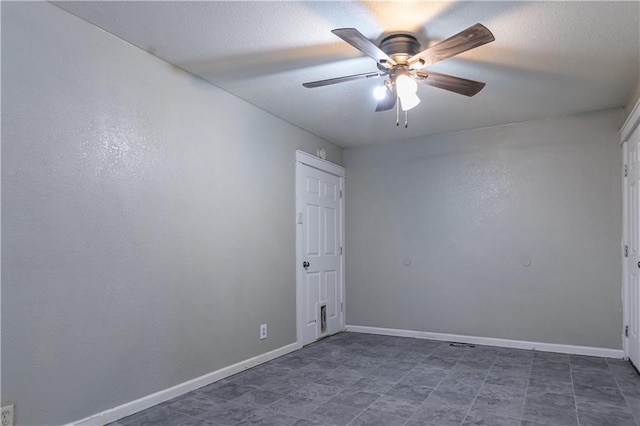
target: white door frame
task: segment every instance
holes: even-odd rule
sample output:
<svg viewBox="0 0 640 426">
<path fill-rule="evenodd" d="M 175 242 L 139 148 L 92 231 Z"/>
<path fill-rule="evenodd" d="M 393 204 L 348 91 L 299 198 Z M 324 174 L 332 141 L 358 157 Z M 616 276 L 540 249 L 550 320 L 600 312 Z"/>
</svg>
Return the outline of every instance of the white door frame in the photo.
<svg viewBox="0 0 640 426">
<path fill-rule="evenodd" d="M 628 285 L 628 277 L 627 262 L 625 258 L 624 250 L 625 246 L 629 240 L 629 231 L 627 221 L 629 220 L 627 211 L 628 207 L 628 196 L 626 187 L 627 183 L 623 173 L 622 181 L 623 189 L 623 219 L 622 242 L 622 286 L 622 307 L 623 313 L 622 336 L 623 349 L 625 358 L 629 357 L 628 339 L 625 336 L 625 326 L 630 324 L 628 304 L 628 296 L 629 292 Z M 627 147 L 626 143 L 638 125 L 640 125 L 640 99 L 635 106 L 619 132 L 622 152 L 623 169 L 627 163 Z"/>
<path fill-rule="evenodd" d="M 295 180 L 296 198 L 295 224 L 296 228 L 296 263 L 295 267 L 296 273 L 296 319 L 297 343 L 301 346 L 302 338 L 302 325 L 304 321 L 302 308 L 303 304 L 301 287 L 304 281 L 304 275 L 301 267 L 303 260 L 302 252 L 300 227 L 298 224 L 298 213 L 302 211 L 301 202 L 298 193 L 299 177 L 297 171 L 298 169 L 297 164 L 301 163 L 336 176 L 340 177 L 340 189 L 343 195 L 340 200 L 340 216 L 339 220 L 341 225 L 340 245 L 344 248 L 340 256 L 341 276 L 341 297 L 344 304 L 345 298 L 345 274 L 344 249 L 345 223 L 344 204 L 345 168 L 302 151 L 296 150 L 296 174 Z M 341 330 L 345 330 L 345 322 L 346 302 L 344 308 L 341 313 Z"/>
</svg>

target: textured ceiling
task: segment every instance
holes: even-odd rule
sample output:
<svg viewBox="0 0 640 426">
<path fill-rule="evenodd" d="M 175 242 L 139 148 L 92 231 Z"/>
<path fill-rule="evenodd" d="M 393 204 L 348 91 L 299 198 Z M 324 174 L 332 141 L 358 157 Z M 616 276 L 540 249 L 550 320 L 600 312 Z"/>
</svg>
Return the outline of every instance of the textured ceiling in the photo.
<svg viewBox="0 0 640 426">
<path fill-rule="evenodd" d="M 342 147 L 392 142 L 448 131 L 475 128 L 603 109 L 625 105 L 638 78 L 640 58 L 640 3 L 634 2 L 303 2 L 101 2 L 58 2 L 54 4 L 159 57 L 205 79 L 215 85 L 281 118 Z M 496 41 L 432 65 L 429 69 L 487 83 L 486 87 L 472 99 L 422 84 L 418 91 L 422 104 L 409 112 L 409 128 L 395 127 L 395 110 L 376 113 L 372 90 L 382 79 L 370 79 L 311 89 L 301 87 L 304 82 L 376 70 L 375 62 L 330 33 L 333 28 L 355 27 L 375 43 L 383 34 L 393 31 L 413 31 L 425 48 L 479 22 L 493 31 Z"/>
</svg>

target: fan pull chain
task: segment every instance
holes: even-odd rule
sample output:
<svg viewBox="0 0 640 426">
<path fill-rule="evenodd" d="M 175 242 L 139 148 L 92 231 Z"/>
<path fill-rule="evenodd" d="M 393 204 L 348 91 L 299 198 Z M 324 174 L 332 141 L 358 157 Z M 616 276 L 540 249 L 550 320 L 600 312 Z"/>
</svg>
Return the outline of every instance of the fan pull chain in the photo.
<svg viewBox="0 0 640 426">
<path fill-rule="evenodd" d="M 400 104 L 399 97 L 396 101 L 396 126 L 399 126 L 400 117 L 399 106 L 399 102 Z"/>
<path fill-rule="evenodd" d="M 408 111 L 409 110 L 405 111 L 405 120 L 404 127 L 407 128 L 408 128 Z"/>
</svg>

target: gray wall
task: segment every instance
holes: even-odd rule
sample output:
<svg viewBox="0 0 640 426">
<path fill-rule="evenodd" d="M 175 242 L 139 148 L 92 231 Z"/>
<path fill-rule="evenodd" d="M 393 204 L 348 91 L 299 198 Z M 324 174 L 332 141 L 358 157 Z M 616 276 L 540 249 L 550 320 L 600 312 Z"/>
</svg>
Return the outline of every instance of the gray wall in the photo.
<svg viewBox="0 0 640 426">
<path fill-rule="evenodd" d="M 332 161 L 341 163 L 341 150 L 250 105 L 46 3 L 2 3 L 2 403 L 16 403 L 19 425 L 58 424 L 84 417 L 180 383 L 295 341 L 295 203 L 294 178 L 295 148 L 312 151 L 325 146 Z M 269 339 L 258 341 L 258 324 L 269 324 Z"/>
<path fill-rule="evenodd" d="M 347 324 L 621 349 L 621 154 L 617 133 L 625 117 L 622 108 L 603 112 L 445 134 L 413 142 L 344 150 L 344 159 L 348 174 L 346 185 L 346 254 Z"/>
</svg>

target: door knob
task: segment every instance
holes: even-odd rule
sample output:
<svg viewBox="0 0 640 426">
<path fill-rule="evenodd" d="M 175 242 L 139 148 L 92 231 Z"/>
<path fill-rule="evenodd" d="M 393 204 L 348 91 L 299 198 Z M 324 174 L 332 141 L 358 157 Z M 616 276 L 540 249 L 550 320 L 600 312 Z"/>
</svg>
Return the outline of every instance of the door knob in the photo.
<svg viewBox="0 0 640 426">
<path fill-rule="evenodd" d="M 310 265 L 311 264 L 307 261 L 303 261 L 303 266 L 306 270 Z M 639 263 L 639 268 L 640 266 L 640 261 Z"/>
<path fill-rule="evenodd" d="M 638 263 L 638 268 L 640 268 L 640 260 Z"/>
</svg>

